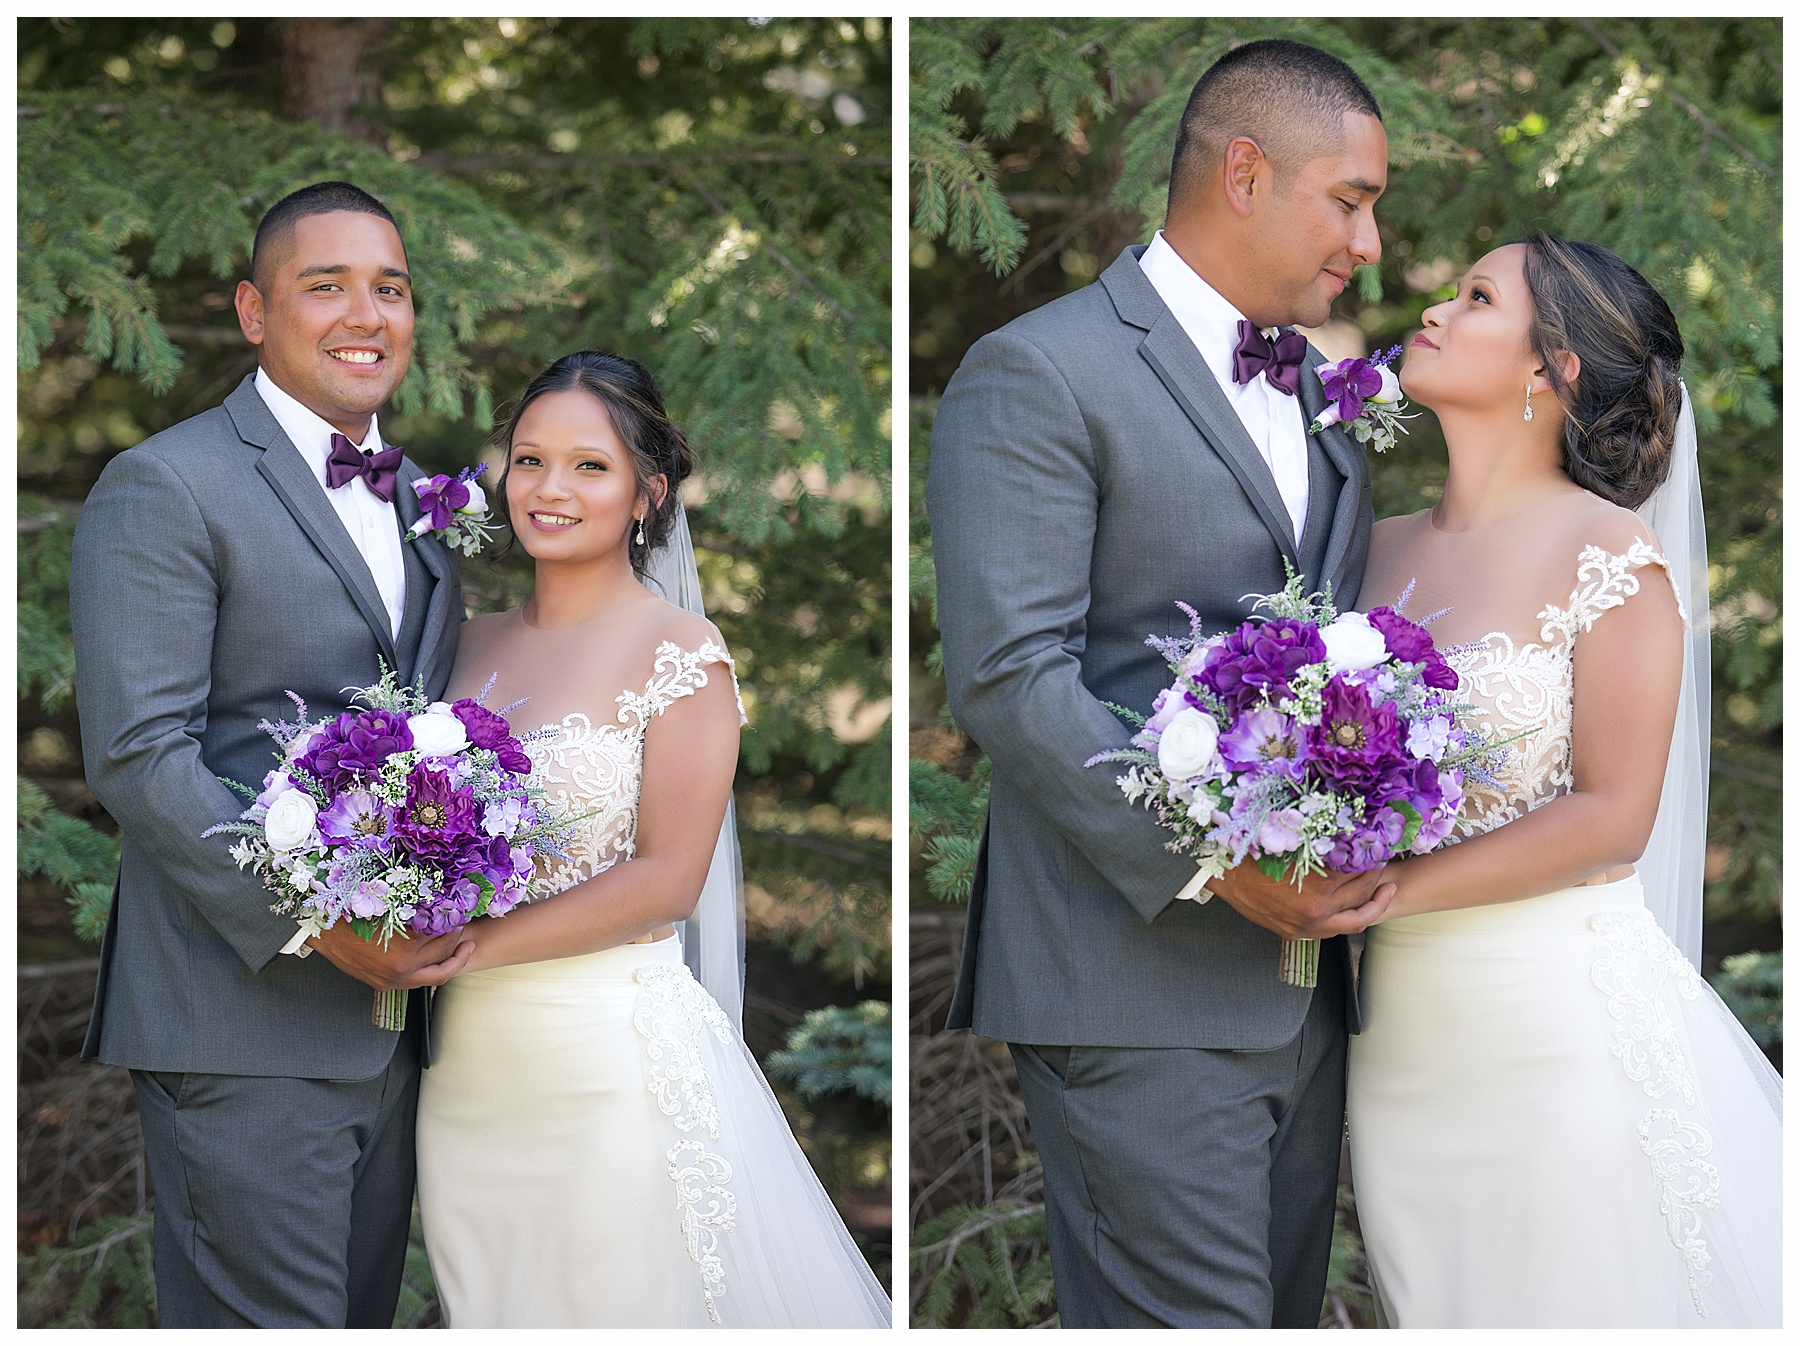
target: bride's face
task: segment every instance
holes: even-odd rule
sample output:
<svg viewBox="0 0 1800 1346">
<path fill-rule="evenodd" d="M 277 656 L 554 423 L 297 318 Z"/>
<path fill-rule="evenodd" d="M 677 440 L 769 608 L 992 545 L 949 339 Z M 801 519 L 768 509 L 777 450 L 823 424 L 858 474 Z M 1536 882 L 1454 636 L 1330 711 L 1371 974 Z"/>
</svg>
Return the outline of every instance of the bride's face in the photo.
<svg viewBox="0 0 1800 1346">
<path fill-rule="evenodd" d="M 515 532 L 527 553 L 537 560 L 577 561 L 594 560 L 614 551 L 623 552 L 642 505 L 632 453 L 617 434 L 605 405 L 587 392 L 571 389 L 541 395 L 523 411 L 514 429 L 506 485 L 506 504 Z"/>
<path fill-rule="evenodd" d="M 1402 390 L 1412 400 L 1441 411 L 1449 407 L 1469 409 L 1512 408 L 1522 415 L 1527 382 L 1532 384 L 1535 397 L 1549 388 L 1528 337 L 1536 313 L 1524 275 L 1524 246 L 1511 244 L 1495 250 L 1479 260 L 1461 279 L 1455 297 L 1424 310 L 1424 329 L 1409 342 L 1399 378 Z"/>
</svg>

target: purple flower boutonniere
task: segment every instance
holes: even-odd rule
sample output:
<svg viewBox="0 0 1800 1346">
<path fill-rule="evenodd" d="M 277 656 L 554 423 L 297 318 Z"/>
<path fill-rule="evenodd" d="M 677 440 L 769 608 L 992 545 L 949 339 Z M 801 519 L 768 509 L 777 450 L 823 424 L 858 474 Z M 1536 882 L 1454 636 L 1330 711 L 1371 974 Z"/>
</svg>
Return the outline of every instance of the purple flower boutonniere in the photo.
<svg viewBox="0 0 1800 1346">
<path fill-rule="evenodd" d="M 1348 359 L 1319 365 L 1315 370 L 1331 403 L 1308 427 L 1308 434 L 1316 434 L 1335 424 L 1341 424 L 1357 441 L 1383 453 L 1395 443 L 1397 434 L 1406 432 L 1403 424 L 1405 403 L 1400 394 L 1398 378 L 1389 365 L 1401 352 L 1399 345 L 1373 356 Z"/>
<path fill-rule="evenodd" d="M 487 498 L 477 480 L 487 469 L 484 463 L 472 468 L 465 468 L 455 477 L 439 474 L 413 482 L 412 487 L 418 496 L 422 515 L 405 536 L 408 542 L 430 533 L 440 533 L 445 544 L 468 558 L 476 555 L 494 534 L 487 520 Z"/>
</svg>

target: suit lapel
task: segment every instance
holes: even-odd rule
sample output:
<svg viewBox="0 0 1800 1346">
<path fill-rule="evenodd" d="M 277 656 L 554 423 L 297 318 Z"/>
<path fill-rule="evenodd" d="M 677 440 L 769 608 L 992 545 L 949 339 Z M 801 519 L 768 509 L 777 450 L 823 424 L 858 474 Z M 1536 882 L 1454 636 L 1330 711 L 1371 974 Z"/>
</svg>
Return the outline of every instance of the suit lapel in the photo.
<svg viewBox="0 0 1800 1346">
<path fill-rule="evenodd" d="M 454 591 L 454 560 L 437 534 L 428 533 L 410 542 L 402 541 L 403 548 L 415 557 L 430 577 L 429 593 L 420 591 L 426 586 L 409 585 L 406 597 L 406 609 L 409 619 L 417 603 L 426 604 L 423 628 L 413 662 L 415 677 L 422 673 L 429 679 L 437 650 L 452 622 L 451 602 Z M 421 513 L 417 494 L 413 484 L 427 475 L 409 460 L 404 460 L 400 469 L 395 501 L 402 537 L 418 520 Z"/>
<path fill-rule="evenodd" d="M 1166 309 L 1138 350 L 1195 426 L 1236 477 L 1263 523 L 1281 544 L 1285 553 L 1298 564 L 1297 539 L 1293 536 L 1292 523 L 1270 469 L 1179 321 Z"/>
<path fill-rule="evenodd" d="M 1332 524 L 1320 573 L 1320 579 L 1331 579 L 1334 589 L 1340 587 L 1338 572 L 1345 560 L 1355 535 L 1363 488 L 1368 474 L 1365 450 L 1339 426 L 1333 425 L 1314 436 L 1344 479 L 1332 517 Z M 1300 379 L 1300 397 L 1308 425 L 1328 406 L 1328 400 L 1315 370 L 1316 365 L 1325 361 L 1323 357 L 1309 342 L 1305 366 Z"/>
<path fill-rule="evenodd" d="M 370 570 L 326 496 L 313 470 L 282 430 L 254 387 L 252 374 L 224 403 L 242 439 L 265 450 L 257 466 L 304 532 L 342 580 L 353 601 L 376 637 L 389 667 L 399 668 L 390 617 Z"/>
<path fill-rule="evenodd" d="M 1270 469 L 1195 346 L 1137 263 L 1144 248 L 1135 246 L 1126 248 L 1101 277 L 1122 320 L 1148 332 L 1138 350 L 1206 441 L 1235 476 L 1261 521 L 1297 568 L 1300 560 L 1293 526 Z"/>
</svg>

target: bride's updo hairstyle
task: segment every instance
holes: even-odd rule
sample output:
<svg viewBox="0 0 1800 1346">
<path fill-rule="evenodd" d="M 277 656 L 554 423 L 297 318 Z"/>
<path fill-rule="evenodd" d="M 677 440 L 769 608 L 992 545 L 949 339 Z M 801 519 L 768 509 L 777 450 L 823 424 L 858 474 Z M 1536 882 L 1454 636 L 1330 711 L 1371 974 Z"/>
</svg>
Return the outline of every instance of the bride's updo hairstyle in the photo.
<svg viewBox="0 0 1800 1346">
<path fill-rule="evenodd" d="M 645 573 L 650 555 L 667 541 L 680 508 L 679 485 L 693 470 L 693 456 L 684 433 L 667 415 L 661 389 L 646 367 L 628 357 L 596 351 L 578 351 L 560 358 L 533 379 L 491 438 L 506 453 L 506 464 L 497 487 L 500 510 L 511 528 L 506 502 L 506 483 L 510 469 L 512 440 L 520 417 L 533 402 L 545 394 L 573 390 L 584 391 L 604 405 L 615 432 L 631 454 L 639 490 L 653 505 L 643 519 L 644 544 L 637 543 L 637 529 L 630 530 L 628 546 L 632 568 L 640 577 Z M 654 483 L 658 476 L 666 477 L 667 489 L 658 503 Z"/>
<path fill-rule="evenodd" d="M 1668 474 L 1682 397 L 1678 373 L 1685 349 L 1674 315 L 1663 298 L 1638 272 L 1605 247 L 1538 234 L 1525 240 L 1524 273 L 1536 311 L 1529 339 L 1566 411 L 1562 467 L 1575 484 L 1631 510 L 1645 502 Z M 1574 352 L 1581 364 L 1573 385 L 1562 382 L 1560 354 Z"/>
</svg>

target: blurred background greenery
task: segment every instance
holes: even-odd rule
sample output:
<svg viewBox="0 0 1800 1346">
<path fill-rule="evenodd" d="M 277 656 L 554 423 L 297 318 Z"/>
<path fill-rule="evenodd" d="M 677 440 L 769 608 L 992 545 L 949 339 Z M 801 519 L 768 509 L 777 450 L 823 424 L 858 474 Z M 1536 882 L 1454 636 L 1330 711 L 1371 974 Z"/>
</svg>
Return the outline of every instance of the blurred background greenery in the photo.
<svg viewBox="0 0 1800 1346">
<path fill-rule="evenodd" d="M 19 25 L 19 937 L 21 1326 L 153 1323 L 147 1233 L 152 1203 L 124 1072 L 72 1060 L 86 1020 L 96 938 L 117 857 L 115 830 L 82 781 L 66 591 L 70 537 L 82 500 L 110 456 L 220 400 L 255 364 L 230 307 L 257 218 L 285 193 L 325 177 L 355 180 L 394 210 L 409 249 L 419 313 L 414 367 L 383 427 L 428 470 L 452 470 L 485 454 L 494 411 L 555 356 L 587 346 L 633 354 L 656 373 L 701 462 L 688 495 L 709 609 L 737 654 L 749 719 L 736 786 L 745 861 L 750 945 L 746 1034 L 840 1210 L 883 1279 L 889 1264 L 890 439 L 890 56 L 888 20 L 222 19 L 23 19 Z M 517 556 L 463 565 L 471 612 L 515 606 L 528 589 L 528 566 Z M 415 1248 L 400 1323 L 436 1324 L 428 1265 Z"/>
<path fill-rule="evenodd" d="M 1688 344 L 1684 375 L 1695 404 L 1710 547 L 1714 705 L 1704 971 L 1778 1066 L 1781 1058 L 1781 244 L 1781 23 L 1775 19 L 1295 20 L 1110 18 L 1061 20 L 932 19 L 911 24 L 911 694 L 911 1319 L 916 1325 L 1027 1326 L 1055 1323 L 1038 1168 L 1004 1046 L 942 1028 L 959 953 L 968 888 L 985 811 L 985 760 L 947 714 L 937 657 L 930 538 L 922 496 L 935 400 L 973 341 L 1032 308 L 1089 283 L 1129 244 L 1146 241 L 1161 222 L 1175 127 L 1197 77 L 1233 43 L 1274 36 L 1309 41 L 1350 61 L 1379 98 L 1391 143 L 1389 187 L 1377 210 L 1384 255 L 1342 298 L 1314 342 L 1335 358 L 1399 343 L 1475 257 L 1538 228 L 1611 246 L 1669 298 Z M 1429 414 L 1391 454 L 1372 461 L 1378 515 L 1412 512 L 1438 499 L 1444 444 Z M 1372 1326 L 1351 1190 L 1345 1187 L 1322 1326 Z"/>
</svg>

